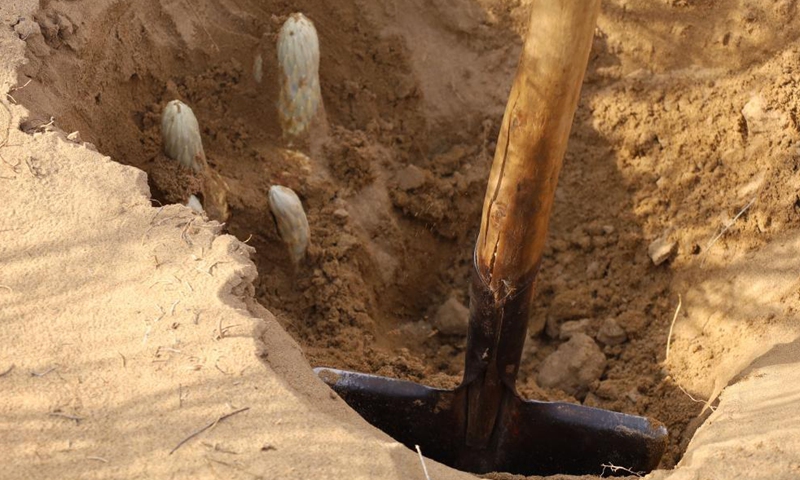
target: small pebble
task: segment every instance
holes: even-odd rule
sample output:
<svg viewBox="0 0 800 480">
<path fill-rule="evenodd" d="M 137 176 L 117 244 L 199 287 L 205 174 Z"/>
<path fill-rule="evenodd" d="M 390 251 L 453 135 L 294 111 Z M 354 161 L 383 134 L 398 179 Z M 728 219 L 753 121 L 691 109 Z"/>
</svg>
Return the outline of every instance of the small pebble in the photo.
<svg viewBox="0 0 800 480">
<path fill-rule="evenodd" d="M 598 330 L 597 340 L 606 345 L 618 345 L 625 342 L 627 339 L 627 335 L 624 329 L 612 318 L 607 318 L 604 322 L 599 331 Z"/>
<path fill-rule="evenodd" d="M 30 37 L 41 34 L 41 29 L 39 25 L 33 20 L 29 18 L 21 17 L 13 27 L 15 32 L 21 40 L 26 40 Z"/>
<path fill-rule="evenodd" d="M 663 263 L 670 258 L 677 249 L 677 243 L 673 241 L 669 241 L 666 237 L 660 237 L 651 243 L 648 248 L 648 253 L 653 263 L 657 266 Z"/>
<path fill-rule="evenodd" d="M 568 321 L 563 323 L 560 328 L 559 335 L 559 339 L 564 340 L 568 340 L 578 333 L 586 334 L 591 324 L 591 319 L 581 319 L 583 320 Z"/>
<path fill-rule="evenodd" d="M 395 330 L 391 332 L 399 338 L 403 339 L 404 342 L 408 342 L 409 344 L 422 345 L 425 341 L 431 337 L 434 332 L 430 325 L 423 321 L 405 323 Z"/>
<path fill-rule="evenodd" d="M 765 99 L 760 95 L 755 95 L 747 102 L 741 111 L 742 115 L 745 119 L 747 127 L 747 131 L 751 134 L 774 131 L 779 131 L 787 121 L 788 117 L 780 111 L 771 110 Z"/>
<path fill-rule="evenodd" d="M 450 297 L 446 302 L 437 309 L 433 321 L 433 326 L 441 333 L 445 335 L 458 335 L 465 336 L 467 333 L 469 318 L 469 309 L 454 297 Z"/>
<path fill-rule="evenodd" d="M 577 333 L 567 342 L 561 345 L 555 352 L 551 354 L 542 362 L 536 382 L 543 388 L 557 388 L 570 395 L 581 397 L 585 396 L 590 385 L 601 377 L 606 367 L 607 361 L 605 356 L 593 339 L 584 333 Z"/>
<path fill-rule="evenodd" d="M 548 314 L 546 321 L 545 328 L 545 332 L 548 337 L 555 339 L 559 338 L 560 330 L 560 325 L 558 319 L 554 316 Z"/>
<path fill-rule="evenodd" d="M 400 189 L 406 191 L 418 188 L 424 185 L 426 181 L 426 176 L 423 170 L 413 165 L 409 165 L 403 169 L 398 171 L 395 175 L 395 181 Z"/>
</svg>

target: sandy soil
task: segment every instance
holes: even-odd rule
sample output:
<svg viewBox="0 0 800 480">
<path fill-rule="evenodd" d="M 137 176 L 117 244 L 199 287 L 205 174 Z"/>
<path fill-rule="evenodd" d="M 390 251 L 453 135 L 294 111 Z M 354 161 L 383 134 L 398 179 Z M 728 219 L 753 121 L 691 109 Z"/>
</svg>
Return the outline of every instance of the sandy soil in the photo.
<svg viewBox="0 0 800 480">
<path fill-rule="evenodd" d="M 313 379 L 307 364 L 342 367 L 445 386 L 457 384 L 463 364 L 464 336 L 437 331 L 435 311 L 450 298 L 466 304 L 470 261 L 488 169 L 529 3 L 501 0 L 442 2 L 241 2 L 195 0 L 191 2 L 46 1 L 4 5 L 5 82 L 9 139 L 2 148 L 3 216 L 2 337 L 0 379 L 11 400 L 1 405 L 2 444 L 10 447 L 22 477 L 47 478 L 65 471 L 90 478 L 254 476 L 408 478 L 421 475 L 416 457 L 367 427 Z M 620 1 L 605 2 L 560 184 L 518 387 L 527 397 L 564 400 L 655 417 L 670 428 L 670 447 L 661 467 L 672 468 L 690 444 L 680 468 L 654 477 L 699 478 L 776 478 L 796 468 L 798 422 L 790 409 L 797 323 L 798 222 L 798 51 L 794 2 Z M 286 145 L 274 109 L 277 91 L 274 39 L 283 18 L 298 9 L 314 20 L 321 35 L 324 111 L 309 142 Z M 191 104 L 201 122 L 209 164 L 230 184 L 231 219 L 223 227 L 177 206 L 151 207 L 150 195 L 163 204 L 186 201 L 192 183 L 161 153 L 160 110 L 173 97 Z M 583 330 L 599 343 L 608 363 L 601 376 L 579 395 L 536 384 L 541 365 L 565 340 L 558 335 L 563 323 L 585 319 Z M 313 233 L 309 260 L 293 269 L 268 214 L 265 191 L 276 182 L 294 188 L 304 201 Z M 648 256 L 648 245 L 659 237 L 676 245 L 668 261 L 656 267 Z M 249 407 L 218 426 L 170 454 L 181 439 L 223 414 Z M 621 344 L 603 344 L 602 327 L 612 320 L 625 332 Z M 251 70 L 257 54 L 264 59 L 264 80 L 256 83 Z M 666 338 L 679 303 L 668 360 Z M 436 466 L 436 479 L 459 474 Z"/>
</svg>

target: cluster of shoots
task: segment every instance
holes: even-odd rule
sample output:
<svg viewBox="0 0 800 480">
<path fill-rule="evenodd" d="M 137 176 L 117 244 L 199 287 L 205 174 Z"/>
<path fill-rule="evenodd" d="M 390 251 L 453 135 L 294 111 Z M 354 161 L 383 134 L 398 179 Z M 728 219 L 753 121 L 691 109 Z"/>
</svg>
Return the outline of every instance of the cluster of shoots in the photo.
<svg viewBox="0 0 800 480">
<path fill-rule="evenodd" d="M 287 246 L 292 263 L 296 266 L 302 261 L 306 253 L 309 240 L 309 225 L 300 199 L 292 189 L 278 185 L 270 187 L 268 195 L 269 206 L 281 238 Z"/>
<path fill-rule="evenodd" d="M 280 31 L 277 44 L 280 85 L 278 111 L 284 136 L 290 138 L 301 136 L 307 131 L 321 104 L 321 96 L 319 78 L 319 39 L 313 23 L 301 13 L 294 13 L 286 21 Z M 173 100 L 167 104 L 162 115 L 162 135 L 165 154 L 204 179 L 205 210 L 212 216 L 227 218 L 228 210 L 226 198 L 227 187 L 220 176 L 208 168 L 197 119 L 191 108 L 179 100 Z M 296 267 L 305 257 L 309 241 L 309 224 L 300 199 L 294 191 L 286 187 L 277 185 L 271 187 L 268 194 L 270 210 L 281 238 L 286 245 L 292 262 Z M 258 83 L 262 78 L 263 61 L 259 53 L 254 64 L 254 77 Z M 186 205 L 194 210 L 203 213 L 204 207 L 196 196 L 192 195 Z"/>
<path fill-rule="evenodd" d="M 313 23 L 301 13 L 294 13 L 286 20 L 280 31 L 277 44 L 280 86 L 278 109 L 284 136 L 290 138 L 299 136 L 307 131 L 321 103 L 319 72 L 320 53 L 318 36 Z"/>
<path fill-rule="evenodd" d="M 309 128 L 321 104 L 321 95 L 319 77 L 319 64 L 320 60 L 319 39 L 313 22 L 300 13 L 293 13 L 284 23 L 279 33 L 277 44 L 280 88 L 279 92 L 278 111 L 284 136 L 291 139 L 303 135 Z M 296 266 L 304 259 L 308 246 L 310 233 L 308 221 L 300 199 L 292 189 L 279 185 L 271 186 L 268 194 L 269 206 L 279 234 L 287 247 L 292 263 Z M 261 75 L 256 75 L 257 82 Z"/>
<path fill-rule="evenodd" d="M 203 181 L 203 192 L 206 203 L 205 208 L 196 195 L 191 195 L 186 205 L 201 214 L 206 211 L 211 218 L 225 221 L 229 214 L 227 202 L 227 186 L 220 175 L 208 168 L 202 144 L 198 122 L 191 108 L 178 100 L 172 100 L 165 108 L 162 117 L 162 134 L 165 154 L 202 177 Z M 287 246 L 292 263 L 297 266 L 305 256 L 309 241 L 309 225 L 301 201 L 294 191 L 287 187 L 275 185 L 271 187 L 268 194 L 270 210 L 281 238 Z"/>
</svg>

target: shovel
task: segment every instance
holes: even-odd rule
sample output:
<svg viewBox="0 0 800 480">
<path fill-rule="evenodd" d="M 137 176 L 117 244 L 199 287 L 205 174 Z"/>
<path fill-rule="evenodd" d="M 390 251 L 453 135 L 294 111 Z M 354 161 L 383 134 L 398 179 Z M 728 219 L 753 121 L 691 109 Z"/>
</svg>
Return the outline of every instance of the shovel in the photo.
<svg viewBox="0 0 800 480">
<path fill-rule="evenodd" d="M 365 419 L 411 449 L 417 446 L 430 458 L 459 469 L 476 473 L 501 471 L 524 475 L 577 474 L 602 474 L 605 470 L 644 473 L 656 468 L 666 447 L 667 429 L 650 419 L 566 403 L 523 400 L 516 391 L 515 384 L 526 334 L 535 278 L 541 261 L 554 194 L 590 50 L 600 0 L 534 0 L 529 29 L 503 121 L 484 202 L 481 225 L 474 253 L 469 325 L 463 382 L 452 391 L 374 375 L 323 368 L 314 371 Z"/>
</svg>

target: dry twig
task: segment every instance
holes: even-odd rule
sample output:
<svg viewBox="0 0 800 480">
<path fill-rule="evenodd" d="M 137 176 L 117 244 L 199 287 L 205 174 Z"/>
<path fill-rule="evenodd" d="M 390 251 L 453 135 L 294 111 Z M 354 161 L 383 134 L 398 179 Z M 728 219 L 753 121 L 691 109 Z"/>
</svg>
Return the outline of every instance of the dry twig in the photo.
<svg viewBox="0 0 800 480">
<path fill-rule="evenodd" d="M 682 298 L 679 293 L 679 301 L 672 320 L 669 331 L 667 340 L 665 358 L 664 362 L 666 363 L 669 357 L 671 342 L 672 335 L 674 326 L 680 310 L 682 305 Z"/>
<path fill-rule="evenodd" d="M 209 38 L 216 52 L 220 52 L 220 48 L 216 43 L 208 30 L 205 26 L 205 22 L 201 19 L 198 13 L 197 9 L 194 8 L 188 0 L 186 2 L 190 9 L 194 14 L 200 26 L 204 31 Z"/>
<path fill-rule="evenodd" d="M 192 246 L 193 245 L 187 233 L 189 229 L 193 224 L 195 219 L 193 217 L 193 219 L 186 223 L 181 232 L 180 237 L 188 246 Z"/>
<path fill-rule="evenodd" d="M 226 449 L 223 447 L 218 443 L 210 444 L 212 443 L 206 442 L 201 442 L 202 445 L 215 451 L 218 452 L 234 455 L 239 455 L 240 453 L 235 451 Z"/>
<path fill-rule="evenodd" d="M 25 85 L 12 87 L 8 93 L 6 93 L 6 97 L 12 102 L 16 105 L 18 104 L 17 100 L 11 95 L 11 92 L 15 92 L 23 89 L 29 85 L 31 83 L 32 79 L 29 78 L 27 82 L 24 84 Z M 22 39 L 25 40 L 25 38 Z"/>
<path fill-rule="evenodd" d="M 241 413 L 250 409 L 250 407 L 245 407 L 219 417 L 214 421 L 194 432 L 185 438 L 174 447 L 168 454 L 171 455 L 187 442 L 206 431 L 214 427 L 220 422 L 237 414 Z"/>
<path fill-rule="evenodd" d="M 703 259 L 701 262 L 701 266 L 705 263 L 706 257 L 710 249 L 735 223 L 754 203 L 758 197 L 753 197 L 735 216 L 733 219 L 726 223 L 722 229 L 712 238 L 706 246 L 703 252 Z"/>
<path fill-rule="evenodd" d="M 419 456 L 420 461 L 422 465 L 423 470 L 425 477 L 426 480 L 431 480 L 422 454 L 419 445 L 415 445 L 417 451 Z"/>
<path fill-rule="evenodd" d="M 164 206 L 161 206 L 154 215 L 150 222 L 149 226 L 144 233 L 142 237 L 140 242 L 140 246 L 143 246 L 145 241 L 151 230 L 153 230 L 157 226 L 161 225 L 155 225 L 155 221 L 164 208 Z"/>
<path fill-rule="evenodd" d="M 607 468 L 613 473 L 616 473 L 620 471 L 633 475 L 637 477 L 643 477 L 642 472 L 635 472 L 628 468 L 614 465 L 609 463 L 610 464 L 600 464 L 603 469 L 600 476 L 603 477 Z"/>
<path fill-rule="evenodd" d="M 46 132 L 54 125 L 55 121 L 55 117 L 51 116 L 49 121 L 45 123 L 41 123 L 35 127 L 33 129 L 34 133 L 42 133 Z"/>
<path fill-rule="evenodd" d="M 42 372 L 31 372 L 31 376 L 38 377 L 43 377 L 52 372 L 55 370 L 55 367 L 51 367 L 46 370 Z"/>
<path fill-rule="evenodd" d="M 676 385 L 691 401 L 705 405 L 709 406 L 708 407 L 712 412 L 716 410 L 716 406 L 711 405 L 708 401 L 701 400 L 694 397 L 680 385 L 676 383 Z"/>
<path fill-rule="evenodd" d="M 83 420 L 83 418 L 75 415 L 66 414 L 61 412 L 50 412 L 49 415 L 54 417 L 58 417 L 68 419 L 76 422 L 76 424 L 81 422 L 79 421 Z"/>
</svg>

